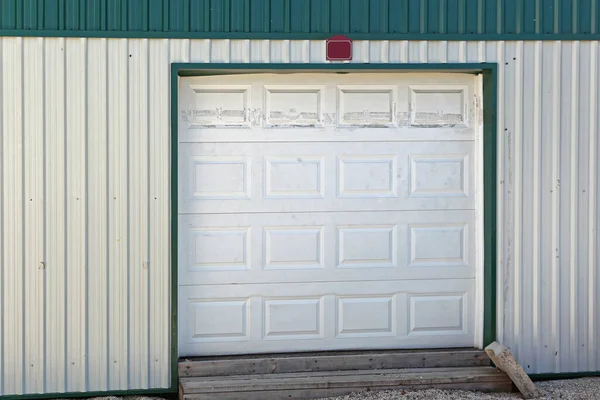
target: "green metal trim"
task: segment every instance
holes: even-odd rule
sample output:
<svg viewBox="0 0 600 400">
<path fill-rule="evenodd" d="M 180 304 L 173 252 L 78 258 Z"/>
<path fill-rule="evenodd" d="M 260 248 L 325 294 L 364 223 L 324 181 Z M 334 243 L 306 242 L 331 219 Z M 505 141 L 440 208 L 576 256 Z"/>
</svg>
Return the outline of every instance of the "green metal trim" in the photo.
<svg viewBox="0 0 600 400">
<path fill-rule="evenodd" d="M 498 82 L 497 64 L 491 64 L 489 68 L 483 70 L 483 151 L 484 169 L 483 173 L 484 197 L 484 289 L 484 347 L 493 342 L 496 336 L 496 303 L 497 299 L 496 260 L 497 245 L 496 240 L 497 204 L 496 192 L 497 188 L 497 105 Z"/>
<path fill-rule="evenodd" d="M 588 377 L 595 377 L 600 376 L 600 371 L 586 371 L 588 372 L 564 373 L 557 373 L 535 374 L 530 374 L 529 376 L 532 380 L 536 381 L 553 380 L 559 380 L 576 379 Z"/>
<path fill-rule="evenodd" d="M 85 398 L 111 396 L 159 396 L 167 399 L 176 398 L 177 392 L 175 392 L 171 388 L 167 389 L 154 389 L 132 390 L 101 391 L 85 392 L 50 393 L 38 394 L 8 395 L 0 396 L 0 399 L 5 400 L 18 400 L 41 399 L 51 399 L 74 398 Z"/>
<path fill-rule="evenodd" d="M 323 71 L 332 72 L 338 72 L 359 71 L 363 72 L 387 70 L 410 71 L 419 71 L 423 70 L 434 71 L 454 71 L 471 72 L 475 74 L 490 69 L 495 69 L 496 63 L 427 63 L 405 64 L 383 63 L 379 64 L 341 63 L 324 63 L 322 64 L 314 63 L 202 63 L 172 63 L 172 68 L 177 69 L 178 76 L 199 76 L 229 74 L 241 74 L 247 71 L 258 72 L 271 72 L 281 70 L 288 72 L 302 71 L 317 72 Z"/>
<path fill-rule="evenodd" d="M 178 284 L 178 133 L 178 82 L 179 78 L 177 69 L 172 63 L 171 68 L 171 160 L 171 266 L 171 331 L 171 388 L 178 393 Z"/>
<path fill-rule="evenodd" d="M 483 145 L 484 169 L 483 173 L 484 187 L 484 304 L 483 339 L 485 347 L 496 339 L 497 310 L 496 305 L 497 286 L 496 275 L 496 237 L 497 151 L 497 106 L 498 76 L 496 63 L 448 63 L 392 64 L 295 64 L 205 63 L 172 63 L 172 147 L 177 148 L 177 89 L 177 76 L 195 76 L 240 74 L 249 71 L 256 72 L 271 72 L 281 70 L 288 72 L 315 72 L 322 71 L 339 72 L 358 71 L 362 72 L 377 71 L 402 71 L 413 70 L 469 72 L 483 74 L 483 103 L 484 132 Z M 172 191 L 172 202 L 177 203 L 177 191 L 174 187 Z M 172 174 L 172 186 L 177 184 L 177 176 Z M 172 151 L 172 157 L 177 158 L 177 151 Z M 173 170 L 176 171 L 177 162 L 173 162 Z M 172 246 L 177 247 L 175 241 Z M 177 219 L 174 213 L 173 220 Z"/>
<path fill-rule="evenodd" d="M 337 34 L 364 35 L 373 40 L 395 39 L 407 40 L 415 37 L 419 40 L 455 40 L 451 39 L 435 39 L 435 35 L 456 35 L 467 40 L 499 40 L 486 35 L 503 35 L 502 40 L 523 40 L 522 35 L 533 35 L 552 40 L 560 40 L 556 35 L 567 35 L 562 40 L 575 40 L 575 34 L 600 34 L 600 0 L 350 0 L 98 0 L 0 0 L 0 30 L 11 36 L 62 36 L 107 37 L 174 37 L 179 34 L 189 37 L 208 37 L 212 34 L 227 34 L 229 38 L 248 38 L 247 34 L 258 34 L 269 39 L 292 38 L 286 35 L 319 35 L 332 36 Z"/>
<path fill-rule="evenodd" d="M 202 39 L 261 40 L 324 40 L 340 33 L 286 32 L 196 32 L 152 31 L 128 31 L 120 30 L 110 31 L 58 30 L 18 30 L 0 29 L 0 37 L 46 37 L 91 38 L 168 39 Z M 600 33 L 531 33 L 509 34 L 486 33 L 482 34 L 438 33 L 344 33 L 353 40 L 378 40 L 451 41 L 559 41 L 593 41 L 600 40 Z"/>
</svg>

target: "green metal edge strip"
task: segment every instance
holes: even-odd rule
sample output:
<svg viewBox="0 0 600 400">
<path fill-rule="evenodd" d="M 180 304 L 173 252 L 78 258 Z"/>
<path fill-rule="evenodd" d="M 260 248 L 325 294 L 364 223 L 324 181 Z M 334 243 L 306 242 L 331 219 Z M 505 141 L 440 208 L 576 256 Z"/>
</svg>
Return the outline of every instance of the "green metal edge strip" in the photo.
<svg viewBox="0 0 600 400">
<path fill-rule="evenodd" d="M 484 122 L 483 147 L 484 169 L 483 173 L 484 195 L 484 299 L 483 342 L 484 347 L 496 340 L 497 312 L 496 246 L 497 206 L 497 118 L 498 68 L 496 63 L 461 63 L 379 64 L 269 64 L 223 63 L 219 64 L 201 63 L 175 63 L 171 66 L 178 76 L 191 76 L 222 75 L 238 73 L 250 70 L 254 72 L 267 72 L 275 70 L 298 71 L 345 71 L 352 70 L 365 72 L 371 70 L 404 70 L 467 71 L 483 74 L 483 114 Z M 173 132 L 177 132 L 177 123 L 175 122 Z M 174 119 L 178 118 L 176 114 L 172 114 Z M 171 106 L 177 107 L 176 101 Z M 176 100 L 177 94 L 172 93 Z"/>
<path fill-rule="evenodd" d="M 536 374 L 529 374 L 530 378 L 535 381 L 552 380 L 558 380 L 575 379 L 589 377 L 600 377 L 600 371 L 587 371 L 589 372 L 565 373 L 558 373 Z"/>
<path fill-rule="evenodd" d="M 483 169 L 484 211 L 484 298 L 484 348 L 496 339 L 496 316 L 497 312 L 496 303 L 497 299 L 496 258 L 497 247 L 496 238 L 497 210 L 497 121 L 497 97 L 498 89 L 497 64 L 491 64 L 488 69 L 483 69 L 483 155 L 484 165 Z"/>
<path fill-rule="evenodd" d="M 413 64 L 375 63 L 301 63 L 186 63 L 173 63 L 171 67 L 176 68 L 179 76 L 200 76 L 220 74 L 238 74 L 247 71 L 257 72 L 285 70 L 288 72 L 296 70 L 301 71 L 327 72 L 336 71 L 343 72 L 355 70 L 362 71 L 379 71 L 384 70 L 391 71 L 395 70 L 400 71 L 412 70 L 413 71 L 420 71 L 424 70 L 445 72 L 450 71 L 460 71 L 471 72 L 475 74 L 490 69 L 496 69 L 496 63 L 417 63 Z"/>
<path fill-rule="evenodd" d="M 102 391 L 82 392 L 50 393 L 38 394 L 8 395 L 0 396 L 0 399 L 5 400 L 17 400 L 40 399 L 52 399 L 75 398 L 86 398 L 112 396 L 160 396 L 164 398 L 176 398 L 176 393 L 170 388 L 168 389 L 151 389 L 129 390 Z"/>
<path fill-rule="evenodd" d="M 133 38 L 160 39 L 215 39 L 248 40 L 254 39 L 261 40 L 324 40 L 337 34 L 335 33 L 321 33 L 301 32 L 279 33 L 257 32 L 181 32 L 159 31 L 90 31 L 68 30 L 5 30 L 0 30 L 0 37 L 64 37 L 87 38 Z M 548 40 L 555 41 L 562 40 L 569 41 L 573 40 L 584 41 L 600 40 L 600 33 L 531 33 L 499 34 L 495 33 L 483 34 L 439 33 L 344 33 L 353 40 L 403 40 L 456 41 L 520 41 L 524 40 L 543 41 Z"/>
<path fill-rule="evenodd" d="M 178 393 L 178 82 L 179 78 L 178 74 L 178 70 L 172 63 L 171 68 L 171 137 L 171 200 L 170 198 L 171 207 L 171 303 L 171 389 Z"/>
</svg>

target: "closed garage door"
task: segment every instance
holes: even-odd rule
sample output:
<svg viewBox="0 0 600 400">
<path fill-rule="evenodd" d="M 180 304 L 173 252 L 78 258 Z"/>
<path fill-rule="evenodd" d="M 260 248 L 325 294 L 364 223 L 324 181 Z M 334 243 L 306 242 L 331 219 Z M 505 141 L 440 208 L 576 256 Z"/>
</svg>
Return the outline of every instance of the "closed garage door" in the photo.
<svg viewBox="0 0 600 400">
<path fill-rule="evenodd" d="M 480 202 L 478 85 L 474 74 L 363 73 L 256 74 L 180 78 L 179 94 L 179 205 L 179 351 L 181 356 L 321 350 L 474 346 L 476 329 L 475 278 L 481 263 L 478 258 Z"/>
</svg>

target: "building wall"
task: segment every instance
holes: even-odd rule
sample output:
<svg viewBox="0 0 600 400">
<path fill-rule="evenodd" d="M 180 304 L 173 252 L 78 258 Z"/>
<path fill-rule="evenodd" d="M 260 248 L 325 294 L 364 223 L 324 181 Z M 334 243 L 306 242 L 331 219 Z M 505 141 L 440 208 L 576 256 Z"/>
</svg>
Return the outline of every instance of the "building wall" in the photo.
<svg viewBox="0 0 600 400">
<path fill-rule="evenodd" d="M 168 387 L 170 383 L 170 149 L 170 62 L 324 63 L 324 41 L 12 38 L 0 38 L 0 361 L 0 394 L 118 390 Z M 510 346 L 529 373 L 600 371 L 600 315 L 599 216 L 599 59 L 598 42 L 517 41 L 495 42 L 355 41 L 353 63 L 422 63 L 497 62 L 499 66 L 498 119 L 498 339 Z"/>
</svg>

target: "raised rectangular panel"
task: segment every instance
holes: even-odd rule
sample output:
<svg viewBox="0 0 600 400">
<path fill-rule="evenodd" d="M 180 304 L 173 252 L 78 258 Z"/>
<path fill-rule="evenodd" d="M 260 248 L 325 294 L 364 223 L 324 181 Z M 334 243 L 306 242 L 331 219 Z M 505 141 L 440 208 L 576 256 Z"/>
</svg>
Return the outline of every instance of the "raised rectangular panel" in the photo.
<svg viewBox="0 0 600 400">
<path fill-rule="evenodd" d="M 383 225 L 381 226 L 351 226 L 338 228 L 338 268 L 363 268 L 396 267 L 396 225 Z"/>
<path fill-rule="evenodd" d="M 189 85 L 194 93 L 194 102 L 189 109 L 183 109 L 180 111 L 184 120 L 190 124 L 190 128 L 215 127 L 231 127 L 250 126 L 249 116 L 250 104 L 250 86 L 200 85 Z"/>
<path fill-rule="evenodd" d="M 340 297 L 337 301 L 337 311 L 338 317 L 337 336 L 342 337 L 383 336 L 392 336 L 396 334 L 395 307 L 394 296 L 376 296 L 372 297 Z"/>
<path fill-rule="evenodd" d="M 309 156 L 300 156 L 276 157 L 269 157 L 265 159 L 266 163 L 265 168 L 265 197 L 270 198 L 324 198 L 324 180 L 323 157 Z"/>
<path fill-rule="evenodd" d="M 249 339 L 248 330 L 248 300 L 190 300 L 189 305 L 191 320 L 191 340 L 198 342 L 244 341 Z"/>
<path fill-rule="evenodd" d="M 192 185 L 191 196 L 194 199 L 231 199 L 250 198 L 250 167 L 248 158 L 244 157 L 199 157 L 192 157 L 192 180 L 188 184 Z"/>
<path fill-rule="evenodd" d="M 410 97 L 410 122 L 412 126 L 421 127 L 467 127 L 467 108 L 468 110 L 467 100 L 468 86 L 464 85 L 409 85 Z"/>
<path fill-rule="evenodd" d="M 410 245 L 409 266 L 420 266 L 429 267 L 438 266 L 442 267 L 447 266 L 464 266 L 468 265 L 468 261 L 467 256 L 468 252 L 467 247 L 468 243 L 467 236 L 466 225 L 461 224 L 459 225 L 422 225 L 424 226 L 413 225 L 409 226 L 410 234 Z"/>
<path fill-rule="evenodd" d="M 324 268 L 324 242 L 323 227 L 265 227 L 265 269 L 303 269 Z"/>
<path fill-rule="evenodd" d="M 410 197 L 464 197 L 468 196 L 468 155 L 459 154 L 457 155 L 426 155 L 410 156 Z"/>
<path fill-rule="evenodd" d="M 338 124 L 341 126 L 354 126 L 387 127 L 396 125 L 395 111 L 397 86 L 385 85 L 348 85 L 346 86 L 338 86 Z"/>
<path fill-rule="evenodd" d="M 323 306 L 323 300 L 320 296 L 319 298 L 297 298 L 275 299 L 266 299 L 264 302 L 264 338 L 268 340 L 288 340 L 317 339 L 323 337 L 323 327 L 324 323 Z"/>
<path fill-rule="evenodd" d="M 270 85 L 265 87 L 265 93 L 266 127 L 314 127 L 323 126 L 323 112 L 322 108 L 323 100 L 324 87 L 320 86 L 290 85 Z"/>
<path fill-rule="evenodd" d="M 453 333 L 465 333 L 465 314 L 466 294 L 453 294 L 451 295 L 409 295 L 409 335 L 418 335 L 420 334 L 429 335 Z"/>
<path fill-rule="evenodd" d="M 345 198 L 388 198 L 397 196 L 396 171 L 396 155 L 365 155 L 363 156 L 343 156 L 338 158 L 338 197 Z"/>
<path fill-rule="evenodd" d="M 250 268 L 250 228 L 207 228 L 205 229 L 193 229 L 191 232 L 192 245 L 189 251 L 193 252 L 191 265 L 188 266 L 189 270 L 196 271 L 210 270 L 215 271 L 245 270 Z"/>
</svg>

